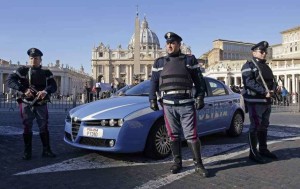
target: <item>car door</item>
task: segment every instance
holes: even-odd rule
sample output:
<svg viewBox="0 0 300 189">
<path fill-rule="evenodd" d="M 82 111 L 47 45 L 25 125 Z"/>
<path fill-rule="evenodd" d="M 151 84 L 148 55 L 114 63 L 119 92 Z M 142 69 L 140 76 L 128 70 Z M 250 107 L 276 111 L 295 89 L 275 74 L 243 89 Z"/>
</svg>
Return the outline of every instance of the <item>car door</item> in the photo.
<svg viewBox="0 0 300 189">
<path fill-rule="evenodd" d="M 214 79 L 208 78 L 206 79 L 207 83 L 207 87 L 209 92 L 209 100 L 207 103 L 207 107 L 211 110 L 206 110 L 211 114 L 206 118 L 209 119 L 208 127 L 205 132 L 214 132 L 218 130 L 223 130 L 227 127 L 231 120 L 230 117 L 230 112 L 233 102 L 231 98 L 230 100 L 229 92 L 225 86 L 222 82 Z"/>
</svg>

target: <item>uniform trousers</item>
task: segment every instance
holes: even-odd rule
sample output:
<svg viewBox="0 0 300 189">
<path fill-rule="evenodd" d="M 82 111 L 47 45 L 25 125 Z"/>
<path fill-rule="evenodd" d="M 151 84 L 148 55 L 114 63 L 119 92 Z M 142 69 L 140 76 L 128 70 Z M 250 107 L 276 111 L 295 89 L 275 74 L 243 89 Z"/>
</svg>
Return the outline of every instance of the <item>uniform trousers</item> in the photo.
<svg viewBox="0 0 300 189">
<path fill-rule="evenodd" d="M 183 132 L 185 139 L 189 142 L 193 143 L 197 141 L 198 137 L 197 133 L 196 120 L 196 112 L 194 104 L 180 105 L 173 105 L 165 104 L 163 105 L 164 117 L 165 121 L 167 130 L 171 141 L 176 141 L 181 139 L 181 133 Z"/>
<path fill-rule="evenodd" d="M 47 104 L 43 105 L 35 106 L 30 106 L 29 104 L 25 103 L 20 103 L 20 111 L 23 125 L 24 129 L 24 134 L 28 134 L 32 133 L 33 120 L 36 119 L 40 134 L 41 133 L 47 133 L 48 131 L 48 111 Z"/>
<path fill-rule="evenodd" d="M 263 131 L 267 131 L 269 125 L 269 121 L 271 112 L 271 104 L 259 104 L 249 103 L 247 104 L 248 108 L 250 121 L 250 125 L 249 132 Z"/>
</svg>

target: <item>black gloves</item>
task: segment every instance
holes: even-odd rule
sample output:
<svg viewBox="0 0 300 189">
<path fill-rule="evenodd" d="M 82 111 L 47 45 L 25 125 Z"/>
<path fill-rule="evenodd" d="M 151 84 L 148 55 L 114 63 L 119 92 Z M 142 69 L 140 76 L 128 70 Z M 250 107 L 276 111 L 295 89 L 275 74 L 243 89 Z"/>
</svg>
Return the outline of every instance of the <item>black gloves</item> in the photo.
<svg viewBox="0 0 300 189">
<path fill-rule="evenodd" d="M 152 99 L 154 100 L 150 100 L 150 108 L 155 111 L 158 111 L 159 110 L 158 106 L 157 101 L 156 99 Z"/>
<path fill-rule="evenodd" d="M 204 98 L 202 96 L 198 96 L 195 101 L 196 105 L 195 103 L 195 106 L 197 110 L 201 110 L 205 105 L 204 102 Z"/>
</svg>

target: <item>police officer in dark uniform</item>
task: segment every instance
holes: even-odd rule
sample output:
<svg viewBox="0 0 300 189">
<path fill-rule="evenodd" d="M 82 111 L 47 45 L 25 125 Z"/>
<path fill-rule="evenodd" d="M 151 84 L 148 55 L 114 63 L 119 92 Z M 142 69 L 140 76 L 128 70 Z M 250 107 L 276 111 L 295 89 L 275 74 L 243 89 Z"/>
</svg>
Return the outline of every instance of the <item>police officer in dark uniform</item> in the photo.
<svg viewBox="0 0 300 189">
<path fill-rule="evenodd" d="M 154 63 L 152 70 L 151 84 L 149 97 L 150 103 L 150 108 L 155 111 L 159 110 L 157 100 L 158 98 L 163 104 L 164 117 L 169 138 L 174 162 L 170 169 L 173 174 L 179 173 L 182 168 L 181 141 L 181 130 L 192 151 L 195 165 L 195 171 L 203 177 L 208 177 L 208 172 L 204 167 L 202 161 L 200 149 L 201 149 L 200 142 L 197 134 L 196 111 L 202 109 L 204 106 L 204 98 L 206 87 L 204 79 L 197 61 L 194 55 L 186 55 L 181 53 L 180 49 L 182 38 L 178 35 L 172 32 L 165 33 L 166 45 L 168 55 L 157 59 Z M 193 83 L 196 90 L 195 95 L 192 94 Z"/>
<path fill-rule="evenodd" d="M 274 76 L 272 71 L 266 62 L 267 49 L 269 45 L 267 41 L 262 41 L 251 48 L 253 56 L 252 60 L 246 62 L 243 66 L 241 72 L 245 91 L 244 92 L 244 99 L 249 112 L 250 124 L 249 133 L 248 137 L 249 137 L 250 152 L 249 157 L 252 161 L 259 163 L 265 163 L 264 157 L 266 157 L 274 160 L 278 159 L 276 155 L 268 150 L 267 145 L 267 131 L 269 124 L 269 120 L 271 112 L 272 96 L 277 86 L 275 81 Z M 259 152 L 257 149 L 257 143 L 259 143 Z"/>
<path fill-rule="evenodd" d="M 32 149 L 32 130 L 33 120 L 36 119 L 39 129 L 40 133 L 40 137 L 43 145 L 42 157 L 57 157 L 51 150 L 49 141 L 48 120 L 48 115 L 47 102 L 49 102 L 49 95 L 57 91 L 57 86 L 51 71 L 47 69 L 42 69 L 41 64 L 43 54 L 38 48 L 32 48 L 27 51 L 29 58 L 30 66 L 24 66 L 20 67 L 8 76 L 7 83 L 9 87 L 13 89 L 18 91 L 21 95 L 18 100 L 20 108 L 20 111 L 24 128 L 23 136 L 25 147 L 23 158 L 25 160 L 31 159 Z"/>
</svg>

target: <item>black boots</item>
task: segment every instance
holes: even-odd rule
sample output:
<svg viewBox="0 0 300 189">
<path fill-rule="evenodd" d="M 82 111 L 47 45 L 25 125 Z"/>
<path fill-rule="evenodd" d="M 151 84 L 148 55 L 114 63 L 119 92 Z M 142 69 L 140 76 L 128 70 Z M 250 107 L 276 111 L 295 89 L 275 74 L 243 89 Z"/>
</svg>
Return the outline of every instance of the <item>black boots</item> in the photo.
<svg viewBox="0 0 300 189">
<path fill-rule="evenodd" d="M 249 136 L 248 134 L 249 140 L 249 144 L 250 148 L 249 159 L 256 162 L 261 164 L 265 163 L 265 161 L 259 153 L 258 154 L 257 147 L 257 142 L 258 144 L 256 132 L 249 132 Z"/>
<path fill-rule="evenodd" d="M 181 141 L 172 141 L 170 142 L 172 154 L 174 159 L 174 162 L 170 169 L 171 173 L 173 174 L 177 174 L 182 168 L 182 164 L 181 147 Z"/>
<path fill-rule="evenodd" d="M 260 155 L 271 159 L 276 160 L 278 159 L 276 155 L 270 152 L 267 148 L 267 131 L 258 131 L 257 134 L 258 139 L 259 143 L 259 151 Z"/>
<path fill-rule="evenodd" d="M 49 132 L 45 132 L 47 133 L 40 133 L 40 137 L 43 145 L 43 149 L 42 156 L 45 157 L 51 157 L 53 158 L 57 156 L 51 151 L 49 140 Z"/>
<path fill-rule="evenodd" d="M 188 145 L 191 149 L 193 154 L 193 158 L 195 166 L 195 172 L 202 176 L 203 177 L 208 177 L 208 172 L 204 167 L 201 156 L 200 147 L 201 149 L 200 142 L 198 139 L 197 142 L 193 143 L 188 142 Z"/>
<path fill-rule="evenodd" d="M 32 151 L 32 132 L 28 134 L 23 134 L 24 146 L 24 153 L 22 159 L 26 160 L 30 160 L 31 159 Z"/>
</svg>

